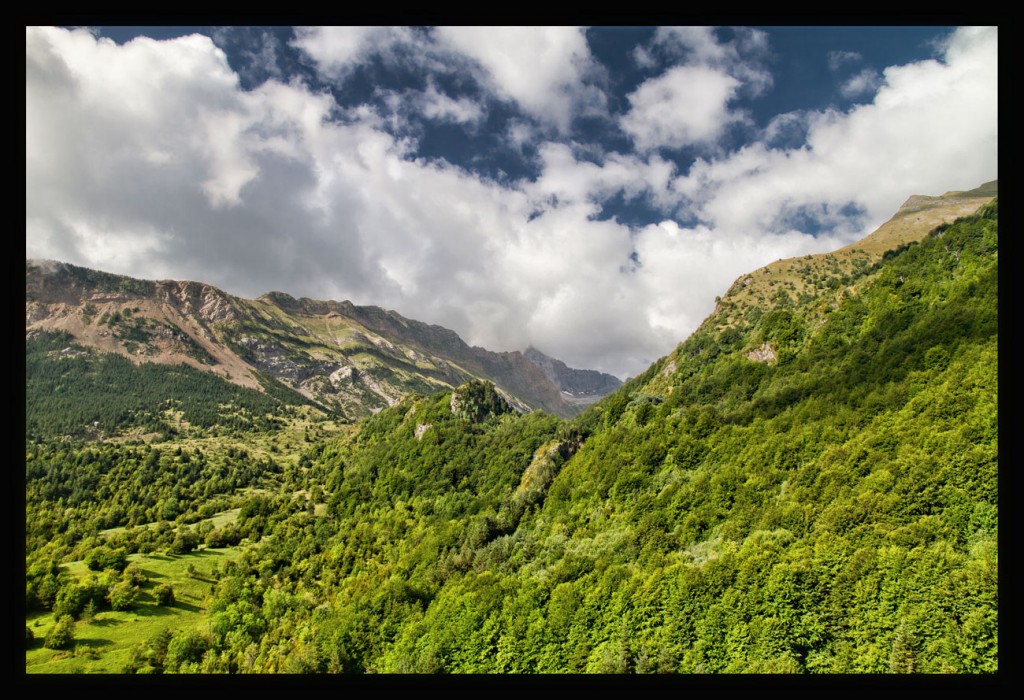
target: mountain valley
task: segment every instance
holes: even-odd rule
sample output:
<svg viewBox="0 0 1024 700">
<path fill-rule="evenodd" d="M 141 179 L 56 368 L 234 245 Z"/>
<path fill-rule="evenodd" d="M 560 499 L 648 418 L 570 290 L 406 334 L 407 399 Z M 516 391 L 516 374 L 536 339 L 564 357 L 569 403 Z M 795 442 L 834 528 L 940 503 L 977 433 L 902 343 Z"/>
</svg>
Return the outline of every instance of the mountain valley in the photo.
<svg viewBox="0 0 1024 700">
<path fill-rule="evenodd" d="M 26 670 L 30 673 L 936 673 L 987 674 L 999 671 L 998 207 L 996 182 L 975 190 L 912 198 L 877 232 L 843 250 L 774 262 L 737 279 L 696 332 L 625 385 L 609 375 L 569 367 L 537 350 L 499 354 L 466 345 L 454 332 L 381 309 L 272 293 L 245 301 L 203 283 L 136 280 L 60 263 L 29 261 L 26 278 Z"/>
</svg>

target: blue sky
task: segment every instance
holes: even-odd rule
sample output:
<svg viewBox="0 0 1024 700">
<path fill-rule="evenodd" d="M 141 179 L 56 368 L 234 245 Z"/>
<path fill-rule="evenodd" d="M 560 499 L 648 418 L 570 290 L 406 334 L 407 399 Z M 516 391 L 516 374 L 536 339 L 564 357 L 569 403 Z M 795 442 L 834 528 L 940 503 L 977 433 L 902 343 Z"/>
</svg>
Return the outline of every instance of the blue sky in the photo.
<svg viewBox="0 0 1024 700">
<path fill-rule="evenodd" d="M 51 258 L 138 277 L 201 280 L 250 299 L 268 291 L 378 305 L 455 330 L 468 342 L 496 350 L 539 349 L 570 364 L 630 377 L 692 333 L 736 277 L 778 258 L 828 251 L 859 239 L 890 217 L 908 196 L 970 188 L 997 177 L 997 30 L 983 27 L 815 27 L 272 27 L 26 27 L 26 245 L 28 257 Z"/>
</svg>

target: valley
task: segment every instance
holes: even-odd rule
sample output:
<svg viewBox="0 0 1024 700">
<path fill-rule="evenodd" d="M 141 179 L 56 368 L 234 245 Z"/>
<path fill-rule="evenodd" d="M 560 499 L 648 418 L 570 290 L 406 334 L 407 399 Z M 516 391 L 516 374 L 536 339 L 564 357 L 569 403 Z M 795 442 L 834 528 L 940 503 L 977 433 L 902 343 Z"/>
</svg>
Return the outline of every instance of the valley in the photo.
<svg viewBox="0 0 1024 700">
<path fill-rule="evenodd" d="M 26 673 L 643 673 L 990 674 L 999 670 L 998 213 L 995 182 L 976 190 L 910 199 L 891 221 L 858 243 L 833 253 L 778 261 L 739 277 L 696 333 L 625 385 L 609 375 L 571 368 L 537 350 L 497 353 L 466 345 L 454 332 L 375 307 L 294 298 L 278 291 L 247 301 L 198 282 L 136 280 L 60 263 L 29 260 L 26 267 Z"/>
</svg>

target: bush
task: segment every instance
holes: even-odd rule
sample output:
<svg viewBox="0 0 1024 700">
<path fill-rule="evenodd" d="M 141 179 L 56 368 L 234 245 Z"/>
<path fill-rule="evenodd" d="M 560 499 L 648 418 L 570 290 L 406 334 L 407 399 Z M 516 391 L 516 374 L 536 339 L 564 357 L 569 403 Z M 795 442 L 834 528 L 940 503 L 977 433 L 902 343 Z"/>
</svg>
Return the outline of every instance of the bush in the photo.
<svg viewBox="0 0 1024 700">
<path fill-rule="evenodd" d="M 89 592 L 75 583 L 68 582 L 57 592 L 52 610 L 55 616 L 62 617 L 66 615 L 76 617 L 81 614 L 90 598 Z"/>
<path fill-rule="evenodd" d="M 136 585 L 140 586 L 148 581 L 148 579 L 137 563 L 131 562 L 123 571 L 122 579 Z"/>
<path fill-rule="evenodd" d="M 63 615 L 49 632 L 46 637 L 44 644 L 45 648 L 59 650 L 70 648 L 74 642 L 75 620 L 69 615 Z"/>
<path fill-rule="evenodd" d="M 122 581 L 114 586 L 110 591 L 109 598 L 112 609 L 116 611 L 123 611 L 131 608 L 134 604 L 139 594 L 140 588 L 127 581 Z"/>
<path fill-rule="evenodd" d="M 193 532 L 186 530 L 180 530 L 167 551 L 172 554 L 185 554 L 194 550 L 198 547 L 199 541 L 198 535 Z"/>
<path fill-rule="evenodd" d="M 175 602 L 175 595 L 172 586 L 168 584 L 160 584 L 154 591 L 158 604 L 162 606 L 172 606 Z"/>
</svg>

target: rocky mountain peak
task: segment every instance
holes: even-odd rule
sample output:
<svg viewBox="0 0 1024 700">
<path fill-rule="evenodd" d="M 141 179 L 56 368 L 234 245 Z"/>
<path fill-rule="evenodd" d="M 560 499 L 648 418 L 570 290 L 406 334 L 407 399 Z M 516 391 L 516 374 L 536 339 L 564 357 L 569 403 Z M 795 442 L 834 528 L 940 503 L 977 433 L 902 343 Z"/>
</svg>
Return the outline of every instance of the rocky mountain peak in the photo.
<svg viewBox="0 0 1024 700">
<path fill-rule="evenodd" d="M 525 358 L 538 367 L 563 393 L 578 401 L 595 400 L 619 388 L 622 384 L 621 380 L 611 375 L 592 370 L 576 369 L 568 367 L 564 362 L 550 357 L 530 346 L 523 354 Z"/>
</svg>

